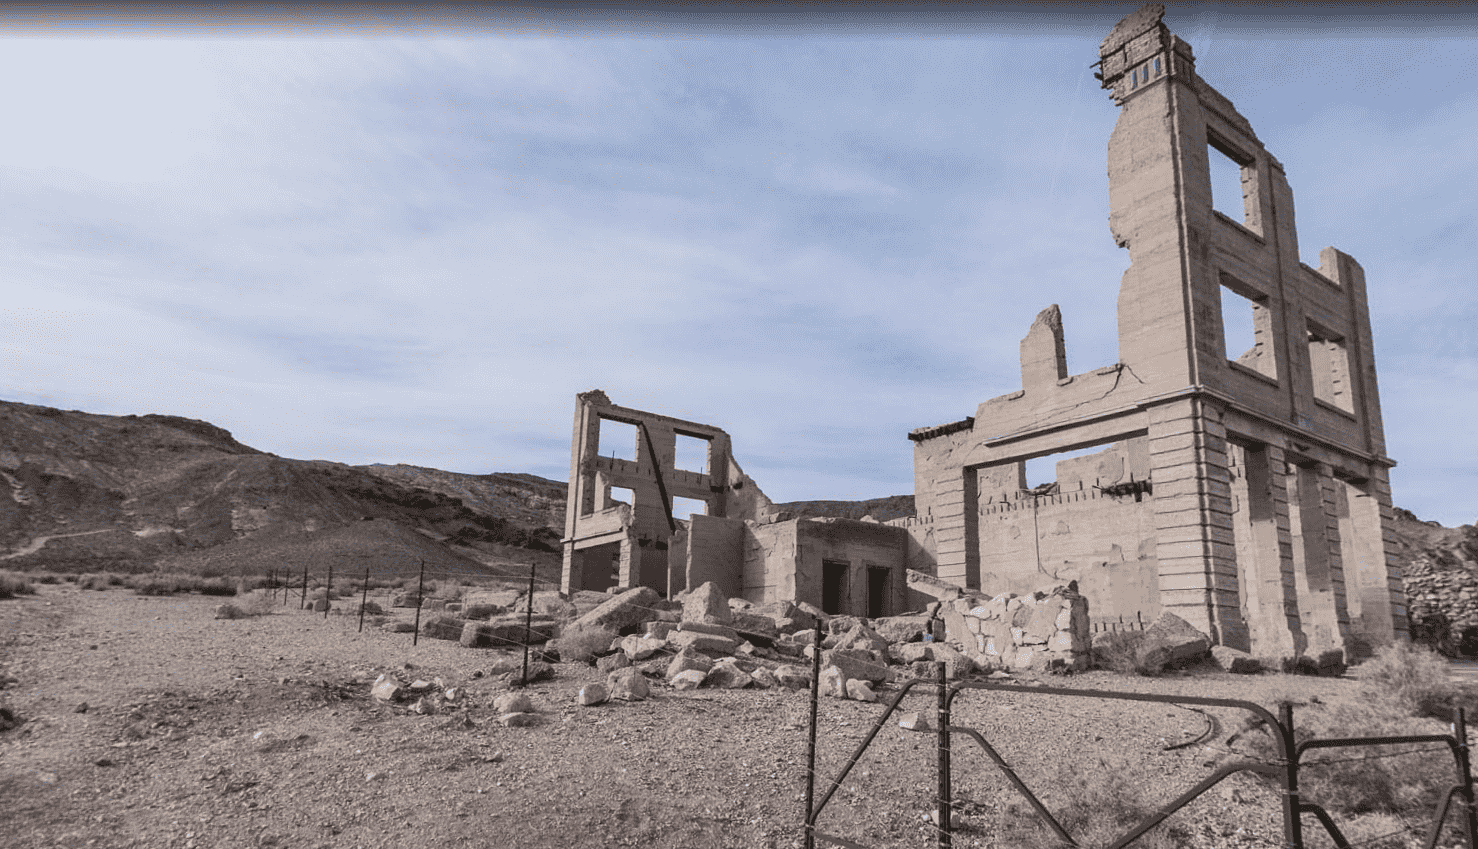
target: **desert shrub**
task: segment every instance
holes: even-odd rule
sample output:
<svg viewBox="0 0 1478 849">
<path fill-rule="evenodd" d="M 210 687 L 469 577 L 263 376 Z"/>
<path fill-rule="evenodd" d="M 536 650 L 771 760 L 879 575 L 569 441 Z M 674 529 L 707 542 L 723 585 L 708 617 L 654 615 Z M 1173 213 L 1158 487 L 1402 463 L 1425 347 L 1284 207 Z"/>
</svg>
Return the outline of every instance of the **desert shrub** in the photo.
<svg viewBox="0 0 1478 849">
<path fill-rule="evenodd" d="M 178 576 L 159 573 L 152 573 L 132 576 L 127 583 L 138 595 L 152 596 L 169 595 L 181 592 L 181 583 Z"/>
<path fill-rule="evenodd" d="M 592 663 L 598 655 L 607 653 L 612 642 L 620 637 L 615 630 L 601 626 L 596 627 L 574 628 L 564 629 L 550 644 L 550 648 L 557 652 L 562 661 Z"/>
<path fill-rule="evenodd" d="M 32 577 L 36 583 L 51 585 L 55 585 L 61 583 L 62 577 L 55 572 L 45 571 L 41 571 L 33 573 Z"/>
<path fill-rule="evenodd" d="M 466 621 L 457 617 L 441 616 L 434 616 L 422 623 L 422 635 L 430 638 L 448 640 L 459 640 Z"/>
<path fill-rule="evenodd" d="M 235 596 L 239 593 L 235 582 L 225 577 L 216 577 L 201 580 L 198 585 L 198 590 L 201 594 L 213 596 Z"/>
<path fill-rule="evenodd" d="M 1093 648 L 1093 661 L 1095 666 L 1121 674 L 1154 676 L 1163 672 L 1163 664 L 1154 663 L 1152 659 L 1141 656 L 1141 650 L 1145 642 L 1145 631 L 1126 630 L 1113 633 L 1095 640 Z"/>
<path fill-rule="evenodd" d="M 1302 757 L 1298 780 L 1302 801 L 1325 807 L 1348 837 L 1358 842 L 1362 835 L 1378 835 L 1394 830 L 1383 827 L 1393 819 L 1414 822 L 1427 822 L 1440 796 L 1455 783 L 1454 762 L 1446 745 L 1426 743 L 1308 750 Z M 1411 718 L 1404 703 L 1393 696 L 1370 693 L 1364 700 L 1295 708 L 1294 721 L 1296 743 L 1312 739 L 1411 735 L 1443 733 L 1449 730 L 1431 719 Z M 1270 728 L 1260 724 L 1240 735 L 1233 748 L 1263 761 L 1276 761 L 1280 756 Z M 1276 786 L 1276 779 L 1263 779 Z"/>
<path fill-rule="evenodd" d="M 1374 656 L 1360 667 L 1362 680 L 1368 688 L 1392 698 L 1414 716 L 1427 716 L 1445 719 L 1450 717 L 1454 701 L 1462 695 L 1462 690 L 1450 680 L 1448 661 L 1434 651 L 1402 642 L 1398 642 L 1381 648 Z"/>
<path fill-rule="evenodd" d="M 276 602 L 270 593 L 264 590 L 258 589 L 241 596 L 237 604 L 245 614 L 253 617 L 269 615 L 276 606 Z"/>
<path fill-rule="evenodd" d="M 88 573 L 79 576 L 78 583 L 79 589 L 90 590 L 104 590 L 112 587 L 124 585 L 125 576 L 110 572 Z"/>
<path fill-rule="evenodd" d="M 1044 795 L 1043 803 L 1079 846 L 1106 846 L 1157 811 L 1159 805 L 1147 797 L 1144 782 L 1123 780 L 1132 767 L 1126 762 L 1114 763 L 1100 757 L 1095 765 L 1074 761 L 1062 763 L 1052 790 Z M 1062 845 L 1056 835 L 1038 816 L 1025 800 L 1008 790 L 1001 796 L 1005 800 L 996 811 L 997 821 L 991 830 L 1001 838 L 996 845 L 1018 847 L 1022 849 L 1057 849 Z M 1133 844 L 1138 849 L 1178 849 L 1189 844 L 1190 830 L 1173 818 L 1150 830 Z"/>
<path fill-rule="evenodd" d="M 215 619 L 222 619 L 231 620 L 245 618 L 247 613 L 233 603 L 224 603 L 215 607 L 214 616 Z"/>
<path fill-rule="evenodd" d="M 0 599 L 16 597 L 25 594 L 35 594 L 35 589 L 26 576 L 15 572 L 5 571 L 0 573 Z"/>
</svg>

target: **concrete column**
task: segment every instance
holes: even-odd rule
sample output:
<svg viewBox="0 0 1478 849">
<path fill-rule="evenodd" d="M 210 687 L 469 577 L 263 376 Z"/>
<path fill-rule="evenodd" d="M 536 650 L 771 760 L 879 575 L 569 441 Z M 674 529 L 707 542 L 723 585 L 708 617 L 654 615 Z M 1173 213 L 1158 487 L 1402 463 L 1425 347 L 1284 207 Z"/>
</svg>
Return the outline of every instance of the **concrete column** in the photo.
<svg viewBox="0 0 1478 849">
<path fill-rule="evenodd" d="M 937 577 L 964 586 L 968 585 L 970 561 L 979 557 L 967 547 L 967 521 L 975 511 L 975 504 L 966 505 L 966 481 L 975 481 L 974 470 L 956 468 L 946 472 L 948 479 L 936 481 L 936 498 L 933 509 L 936 532 Z M 975 578 L 978 582 L 978 560 L 976 560 Z"/>
<path fill-rule="evenodd" d="M 1290 526 L 1284 453 L 1280 447 L 1261 445 L 1244 450 L 1247 541 L 1238 551 L 1238 566 L 1242 573 L 1253 653 L 1263 658 L 1278 659 L 1299 655 L 1305 650 L 1307 641 L 1301 628 L 1293 558 L 1293 538 Z"/>
<path fill-rule="evenodd" d="M 1394 520 L 1390 504 L 1389 488 L 1382 469 L 1379 478 L 1373 477 L 1359 484 L 1337 481 L 1342 551 L 1348 583 L 1346 589 L 1352 639 L 1355 648 L 1361 655 L 1406 636 L 1407 627 L 1404 592 L 1398 566 L 1394 566 L 1391 524 Z"/>
<path fill-rule="evenodd" d="M 1345 604 L 1344 577 L 1340 553 L 1339 530 L 1332 489 L 1333 478 L 1327 465 L 1311 463 L 1297 466 L 1290 478 L 1289 500 L 1292 525 L 1298 537 L 1293 550 L 1301 616 L 1305 634 L 1309 637 L 1308 653 L 1319 654 L 1328 651 L 1350 649 L 1348 612 Z"/>
<path fill-rule="evenodd" d="M 1250 648 L 1248 630 L 1241 614 L 1225 430 L 1219 409 L 1193 397 L 1151 409 L 1148 436 L 1151 459 L 1161 606 L 1211 636 L 1214 642 L 1245 650 Z"/>
</svg>

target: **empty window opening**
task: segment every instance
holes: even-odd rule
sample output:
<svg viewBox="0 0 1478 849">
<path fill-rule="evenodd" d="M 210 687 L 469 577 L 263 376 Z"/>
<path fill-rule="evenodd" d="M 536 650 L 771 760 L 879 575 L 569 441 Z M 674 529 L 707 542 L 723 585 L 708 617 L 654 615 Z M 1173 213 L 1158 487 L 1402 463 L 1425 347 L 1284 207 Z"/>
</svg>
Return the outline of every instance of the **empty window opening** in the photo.
<svg viewBox="0 0 1478 849">
<path fill-rule="evenodd" d="M 889 582 L 889 570 L 884 567 L 869 566 L 867 570 L 868 578 L 868 618 L 877 618 L 885 615 L 887 608 L 887 593 Z"/>
<path fill-rule="evenodd" d="M 823 560 L 822 610 L 829 614 L 841 614 L 848 595 L 848 573 L 850 564 L 846 561 Z"/>
<path fill-rule="evenodd" d="M 673 496 L 672 501 L 672 517 L 679 520 L 687 520 L 693 515 L 707 515 L 707 504 L 703 500 Z"/>
<path fill-rule="evenodd" d="M 640 428 L 630 423 L 600 418 L 599 451 L 600 456 L 630 461 L 635 461 L 637 456 L 637 445 Z"/>
<path fill-rule="evenodd" d="M 1033 489 L 1059 481 L 1057 464 L 1062 461 L 1094 454 L 1103 450 L 1105 446 L 1100 445 L 1092 447 L 1063 452 L 1029 459 L 1025 462 L 1027 485 L 1028 489 Z"/>
<path fill-rule="evenodd" d="M 676 434 L 674 468 L 701 474 L 709 474 L 711 439 L 689 435 L 680 432 Z"/>
<path fill-rule="evenodd" d="M 1247 197 L 1244 182 L 1251 177 L 1249 165 L 1238 161 L 1237 157 L 1220 147 L 1214 142 L 1208 142 L 1208 151 L 1213 209 L 1237 222 L 1254 229 L 1248 211 Z"/>
<path fill-rule="evenodd" d="M 1309 358 L 1315 399 L 1345 411 L 1353 413 L 1354 409 L 1350 380 L 1348 355 L 1344 339 L 1334 334 L 1310 326 L 1308 330 Z"/>
<path fill-rule="evenodd" d="M 621 504 L 634 505 L 634 492 L 631 488 L 617 487 L 612 486 L 610 490 L 609 500 L 611 504 Z"/>
<path fill-rule="evenodd" d="M 1222 283 L 1220 290 L 1225 357 L 1229 360 L 1273 379 L 1277 377 L 1271 341 L 1271 310 L 1259 299 L 1252 299 Z"/>
<path fill-rule="evenodd" d="M 1153 61 L 1154 71 L 1154 75 L 1157 77 L 1161 75 L 1162 71 L 1161 59 L 1157 56 Z"/>
</svg>

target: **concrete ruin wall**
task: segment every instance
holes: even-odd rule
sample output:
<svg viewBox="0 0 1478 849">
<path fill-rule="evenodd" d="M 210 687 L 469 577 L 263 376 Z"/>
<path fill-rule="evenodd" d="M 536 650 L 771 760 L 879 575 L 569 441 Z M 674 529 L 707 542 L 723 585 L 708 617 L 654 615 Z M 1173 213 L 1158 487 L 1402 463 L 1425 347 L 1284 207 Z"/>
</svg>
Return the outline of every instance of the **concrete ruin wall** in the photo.
<svg viewBox="0 0 1478 849">
<path fill-rule="evenodd" d="M 1149 5 L 1120 22 L 1100 47 L 1100 78 L 1121 110 L 1109 144 L 1110 230 L 1131 258 L 1118 295 L 1120 362 L 1075 375 L 1067 368 L 1062 317 L 1055 305 L 1039 314 L 1021 344 L 1022 390 L 983 402 L 970 418 L 913 432 L 918 517 L 931 522 L 938 577 L 992 594 L 1076 571 L 1095 615 L 1170 610 L 1224 644 L 1273 657 L 1340 649 L 1357 655 L 1406 634 L 1404 595 L 1392 552 L 1390 491 L 1363 272 L 1350 256 L 1326 247 L 1317 270 L 1300 263 L 1291 194 L 1283 169 L 1228 100 L 1196 76 L 1191 48 L 1161 24 L 1163 9 Z M 1056 492 L 1028 494 L 1021 468 L 1025 460 L 1096 446 L 1114 446 L 1086 463 L 1060 463 Z M 1212 208 L 1211 157 L 1227 157 L 1241 173 L 1241 214 L 1229 216 Z M 1254 333 L 1250 349 L 1228 351 L 1223 303 L 1244 311 Z M 1148 476 L 1106 484 L 1096 463 L 1120 451 Z"/>
</svg>

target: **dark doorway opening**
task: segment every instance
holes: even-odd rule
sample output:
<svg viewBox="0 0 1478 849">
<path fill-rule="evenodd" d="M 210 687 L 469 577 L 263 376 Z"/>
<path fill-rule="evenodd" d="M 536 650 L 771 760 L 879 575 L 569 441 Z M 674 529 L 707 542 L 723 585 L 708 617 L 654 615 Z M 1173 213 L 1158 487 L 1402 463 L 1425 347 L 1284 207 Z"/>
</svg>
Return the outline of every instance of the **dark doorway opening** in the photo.
<svg viewBox="0 0 1478 849">
<path fill-rule="evenodd" d="M 868 618 L 876 618 L 885 616 L 887 596 L 889 570 L 884 567 L 868 567 Z"/>
<path fill-rule="evenodd" d="M 847 597 L 847 583 L 849 563 L 845 561 L 823 560 L 822 610 L 829 614 L 841 614 L 843 606 Z"/>
</svg>

